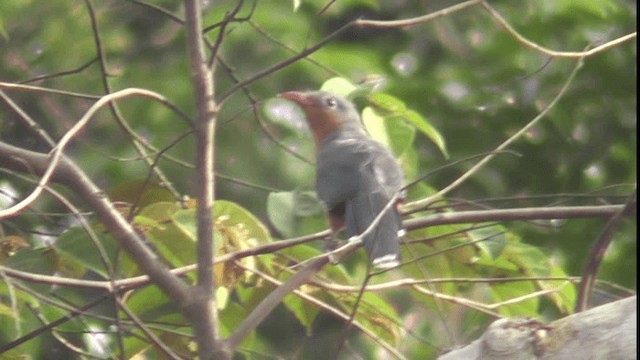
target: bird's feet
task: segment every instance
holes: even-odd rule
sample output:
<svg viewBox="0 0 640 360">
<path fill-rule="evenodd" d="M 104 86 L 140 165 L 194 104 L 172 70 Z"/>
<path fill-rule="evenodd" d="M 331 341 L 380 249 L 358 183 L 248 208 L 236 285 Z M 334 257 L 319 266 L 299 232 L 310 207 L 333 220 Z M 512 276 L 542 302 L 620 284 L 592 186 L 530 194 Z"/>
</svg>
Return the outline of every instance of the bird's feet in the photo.
<svg viewBox="0 0 640 360">
<path fill-rule="evenodd" d="M 338 249 L 341 245 L 341 241 L 338 240 L 334 238 L 330 238 L 332 239 L 327 240 L 324 247 L 324 250 L 329 253 L 329 260 L 331 264 L 336 265 L 339 263 L 340 257 L 335 255 L 334 250 Z"/>
</svg>

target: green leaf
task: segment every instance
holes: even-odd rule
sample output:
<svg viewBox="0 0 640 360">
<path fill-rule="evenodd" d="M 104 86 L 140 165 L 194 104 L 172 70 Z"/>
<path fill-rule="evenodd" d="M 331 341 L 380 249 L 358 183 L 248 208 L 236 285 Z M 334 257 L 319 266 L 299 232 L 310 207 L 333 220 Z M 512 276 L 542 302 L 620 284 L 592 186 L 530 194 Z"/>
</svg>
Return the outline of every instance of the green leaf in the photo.
<svg viewBox="0 0 640 360">
<path fill-rule="evenodd" d="M 513 282 L 497 283 L 491 284 L 491 293 L 495 302 L 501 302 L 511 300 L 529 295 L 535 292 L 536 288 L 532 282 L 524 281 L 519 281 L 517 282 Z M 522 316 L 535 317 L 539 317 L 538 313 L 539 297 L 532 297 L 522 301 L 498 307 L 500 314 L 506 317 Z"/>
<path fill-rule="evenodd" d="M 531 245 L 517 242 L 511 241 L 505 251 L 504 256 L 521 269 L 524 274 L 528 276 L 541 277 L 547 277 L 551 275 L 551 265 L 549 260 L 549 256 L 540 249 Z"/>
<path fill-rule="evenodd" d="M 0 303 L 0 317 L 6 317 L 13 321 L 14 320 L 18 320 L 19 318 L 19 314 L 18 314 L 10 307 L 3 303 Z M 17 328 L 20 325 L 16 325 Z"/>
<path fill-rule="evenodd" d="M 364 327 L 375 334 L 386 342 L 394 346 L 398 343 L 400 334 L 400 327 L 401 321 L 395 309 L 384 299 L 378 295 L 370 292 L 365 292 L 361 299 L 355 319 Z M 351 297 L 338 300 L 344 307 L 346 311 L 350 312 L 355 305 L 354 298 Z"/>
<path fill-rule="evenodd" d="M 382 116 L 371 107 L 366 107 L 362 113 L 362 120 L 365 127 L 368 133 L 375 139 L 379 142 L 386 146 L 387 148 L 391 149 L 390 140 L 387 133 L 385 125 L 385 118 Z"/>
<path fill-rule="evenodd" d="M 56 271 L 56 250 L 52 248 L 40 248 L 38 249 L 23 249 L 17 252 L 14 255 L 7 258 L 3 261 L 2 265 L 15 269 L 35 273 L 51 275 Z"/>
<path fill-rule="evenodd" d="M 295 199 L 293 192 L 271 192 L 267 198 L 267 213 L 270 221 L 278 231 L 285 237 L 293 237 L 295 233 Z"/>
<path fill-rule="evenodd" d="M 324 82 L 320 89 L 322 91 L 326 91 L 336 95 L 344 97 L 349 98 L 352 93 L 358 88 L 349 81 L 344 78 L 338 77 L 334 77 Z"/>
<path fill-rule="evenodd" d="M 172 202 L 156 202 L 141 210 L 140 216 L 144 224 L 149 224 L 155 221 L 158 226 L 144 229 L 147 239 L 151 241 L 156 247 L 157 251 L 170 263 L 174 266 L 184 266 L 195 262 L 196 240 L 195 210 L 191 209 L 184 210 L 178 205 Z"/>
<path fill-rule="evenodd" d="M 99 274 L 105 278 L 110 278 L 105 265 L 105 261 L 114 265 L 118 251 L 118 247 L 112 237 L 103 233 L 98 233 L 97 244 L 91 239 L 83 229 L 75 227 L 68 230 L 56 241 L 55 245 L 56 267 L 59 271 L 63 271 L 67 276 L 78 277 L 82 277 L 87 268 Z M 97 247 L 98 245 L 102 248 L 107 258 L 103 260 Z"/>
<path fill-rule="evenodd" d="M 128 308 L 139 316 L 148 320 L 155 319 L 168 314 L 175 315 L 176 317 L 180 317 L 180 311 L 176 312 L 174 303 L 168 299 L 165 293 L 158 287 L 154 285 L 150 285 L 133 291 L 127 298 L 126 301 Z"/>
<path fill-rule="evenodd" d="M 197 241 L 197 223 L 196 214 L 195 210 L 191 209 L 181 209 L 172 214 L 172 222 L 190 239 L 194 242 Z"/>
<path fill-rule="evenodd" d="M 391 95 L 384 93 L 373 93 L 369 98 L 371 105 L 375 107 L 375 109 L 379 111 L 383 114 L 393 114 L 404 113 L 407 109 L 405 103 L 401 100 Z"/>
<path fill-rule="evenodd" d="M 577 296 L 576 284 L 569 281 L 564 282 L 541 280 L 537 280 L 536 283 L 540 289 L 547 290 L 556 289 L 560 288 L 559 292 L 555 292 L 548 295 L 552 302 L 554 303 L 561 314 L 566 315 L 573 313 L 574 308 Z M 568 277 L 568 274 L 559 266 L 552 263 L 551 268 L 551 277 Z"/>
<path fill-rule="evenodd" d="M 620 5 L 613 1 L 609 0 L 583 0 L 579 1 L 565 0 L 560 0 L 556 2 L 556 10 L 558 13 L 562 13 L 573 16 L 583 12 L 596 16 L 603 19 L 612 14 L 620 11 Z"/>
<path fill-rule="evenodd" d="M 223 337 L 228 337 L 240 326 L 242 322 L 248 315 L 252 309 L 242 304 L 239 304 L 235 302 L 230 302 L 229 305 L 219 312 L 220 326 L 220 335 Z M 244 346 L 247 346 L 253 342 L 255 338 L 255 330 L 252 330 L 246 338 L 240 343 Z"/>
<path fill-rule="evenodd" d="M 403 101 L 391 95 L 384 93 L 374 93 L 369 96 L 369 102 L 374 109 L 378 112 L 378 117 L 384 117 L 387 123 L 393 123 L 392 128 L 397 128 L 402 121 L 406 121 L 416 128 L 434 143 L 442 153 L 445 158 L 449 158 L 444 138 L 427 120 L 414 110 L 408 109 Z M 365 116 L 369 117 L 368 121 L 373 122 L 379 121 L 369 113 L 365 114 L 363 111 L 363 120 L 367 126 Z M 405 140 L 404 144 L 409 145 L 412 143 Z M 380 130 L 373 127 L 374 132 Z M 384 141 L 382 136 L 379 141 Z"/>
<path fill-rule="evenodd" d="M 311 335 L 314 321 L 321 310 L 317 306 L 310 304 L 294 294 L 290 294 L 284 298 L 283 302 L 287 309 L 291 311 L 299 322 L 304 326 L 307 332 L 307 335 Z M 306 287 L 304 286 L 298 290 L 305 291 Z"/>
<path fill-rule="evenodd" d="M 175 202 L 175 199 L 172 193 L 164 187 L 154 182 L 150 182 L 145 179 L 138 179 L 129 181 L 114 188 L 110 191 L 110 198 L 114 201 L 121 201 L 125 203 L 134 203 L 141 208 L 157 202 Z"/>
<path fill-rule="evenodd" d="M 216 255 L 225 254 L 240 250 L 246 250 L 271 241 L 270 233 L 263 223 L 247 210 L 235 203 L 223 200 L 215 201 L 214 208 L 216 235 Z M 253 273 L 232 263 L 224 263 L 215 265 L 217 283 L 230 288 L 236 285 L 237 281 L 241 279 L 248 281 L 254 277 Z M 244 268 L 253 269 L 258 268 L 258 261 L 269 272 L 273 270 L 272 256 L 265 255 L 258 257 L 246 257 L 239 260 Z"/>
<path fill-rule="evenodd" d="M 508 245 L 505 255 L 524 272 L 527 276 L 536 277 L 567 277 L 566 273 L 559 265 L 552 262 L 548 254 L 546 254 L 540 249 L 528 244 L 517 243 Z M 557 307 L 562 313 L 570 313 L 574 306 L 576 295 L 575 285 L 568 283 L 564 284 L 556 281 L 540 280 L 534 280 L 534 284 L 541 290 L 546 290 L 562 288 L 559 293 L 553 293 L 548 295 Z"/>
<path fill-rule="evenodd" d="M 267 213 L 270 221 L 274 226 L 283 236 L 288 238 L 300 235 L 300 231 L 309 231 L 319 228 L 307 222 L 311 219 L 324 218 L 324 207 L 320 201 L 316 197 L 315 192 L 294 190 L 290 192 L 273 192 L 268 195 L 267 202 Z M 324 228 L 325 222 L 320 220 L 320 226 Z"/>
<path fill-rule="evenodd" d="M 391 117 L 385 119 L 384 123 L 386 132 L 390 142 L 390 148 L 396 156 L 402 160 L 407 160 L 413 156 L 409 153 L 415 153 L 414 141 L 416 132 L 415 127 L 409 125 L 400 119 Z"/>
<path fill-rule="evenodd" d="M 217 286 L 215 293 L 216 305 L 219 310 L 224 309 L 227 305 L 229 301 L 230 293 L 229 289 L 223 286 Z"/>
<path fill-rule="evenodd" d="M 470 239 L 476 241 L 475 246 L 479 248 L 493 260 L 498 258 L 501 255 L 507 244 L 506 234 L 507 229 L 500 225 L 494 225 L 496 226 L 483 227 L 471 230 L 467 232 Z"/>
<path fill-rule="evenodd" d="M 402 114 L 402 118 L 410 123 L 414 126 L 431 140 L 438 148 L 446 159 L 448 159 L 449 155 L 447 151 L 446 144 L 444 138 L 437 129 L 430 124 L 424 117 L 418 113 L 412 110 L 408 110 Z"/>
<path fill-rule="evenodd" d="M 235 203 L 223 200 L 219 200 L 215 202 L 213 211 L 218 225 L 221 221 L 226 227 L 233 226 L 243 229 L 244 237 L 243 242 L 249 245 L 263 244 L 271 241 L 271 237 L 267 228 L 259 219 L 246 209 Z"/>
<path fill-rule="evenodd" d="M 9 41 L 9 36 L 5 29 L 2 17 L 0 17 L 0 34 L 4 39 L 5 41 Z"/>
</svg>

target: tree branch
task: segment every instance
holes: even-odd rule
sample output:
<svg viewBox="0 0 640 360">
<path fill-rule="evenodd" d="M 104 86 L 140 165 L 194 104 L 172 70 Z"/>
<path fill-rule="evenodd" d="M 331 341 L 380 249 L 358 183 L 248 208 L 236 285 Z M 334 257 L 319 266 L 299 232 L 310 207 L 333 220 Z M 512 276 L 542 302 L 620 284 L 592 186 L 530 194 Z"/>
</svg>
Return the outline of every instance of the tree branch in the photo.
<svg viewBox="0 0 640 360">
<path fill-rule="evenodd" d="M 284 297 L 303 284 L 313 275 L 322 269 L 329 261 L 329 256 L 323 256 L 313 260 L 284 283 L 278 287 L 259 303 L 230 337 L 225 342 L 225 346 L 229 351 L 233 351 L 248 334 L 252 330 L 256 328 L 269 313 L 281 302 Z"/>
<path fill-rule="evenodd" d="M 578 206 L 535 208 L 505 209 L 469 211 L 446 213 L 440 213 L 418 218 L 406 220 L 403 224 L 407 230 L 413 230 L 436 225 L 470 223 L 492 222 L 499 221 L 522 221 L 546 219 L 561 219 L 580 218 L 607 217 L 611 216 L 622 209 L 625 205 L 607 205 L 603 206 Z"/>
<path fill-rule="evenodd" d="M 433 195 L 421 200 L 406 204 L 403 208 L 407 211 L 411 211 L 415 209 L 422 208 L 445 195 L 456 188 L 470 178 L 475 174 L 498 154 L 506 149 L 513 143 L 520 138 L 541 121 L 560 100 L 569 88 L 576 76 L 583 63 L 583 58 L 579 58 L 573 70 L 568 77 L 563 86 L 558 93 L 552 100 L 540 113 L 514 134 L 502 143 L 493 151 L 461 176 L 450 184 Z"/>
<path fill-rule="evenodd" d="M 218 110 L 214 98 L 214 94 L 212 70 L 207 66 L 204 43 L 202 37 L 202 25 L 200 0 L 185 0 L 185 26 L 190 63 L 192 81 L 196 102 L 197 118 L 195 123 L 196 153 L 195 157 L 196 167 L 197 227 L 197 274 L 198 282 L 196 287 L 191 290 L 195 299 L 193 309 L 188 309 L 188 316 L 193 326 L 200 359 L 229 358 L 227 354 L 218 353 L 217 342 L 217 312 L 214 294 L 216 289 L 213 274 L 214 250 L 213 236 L 214 232 L 213 219 L 214 187 L 214 146 L 215 118 Z"/>
<path fill-rule="evenodd" d="M 625 206 L 614 214 L 607 223 L 598 237 L 591 251 L 582 276 L 579 288 L 578 296 L 576 303 L 575 311 L 580 312 L 586 310 L 588 306 L 588 301 L 590 293 L 596 278 L 598 268 L 613 238 L 614 232 L 621 224 L 623 219 L 627 216 L 636 212 L 637 202 L 637 191 L 634 191 L 628 198 Z"/>
<path fill-rule="evenodd" d="M 93 209 L 100 220 L 111 232 L 125 250 L 132 256 L 143 271 L 182 308 L 188 307 L 192 299 L 188 293 L 188 287 L 176 276 L 170 272 L 157 256 L 145 245 L 144 241 L 114 206 L 102 190 L 98 187 L 86 176 L 82 170 L 65 156 L 61 155 L 58 163 L 52 176 L 52 180 L 59 182 L 74 190 L 76 194 L 84 200 L 89 207 Z M 0 166 L 28 173 L 44 174 L 50 166 L 51 160 L 50 155 L 26 150 L 4 143 L 0 141 Z"/>
<path fill-rule="evenodd" d="M 378 28 L 386 29 L 395 28 L 404 28 L 425 23 L 437 18 L 447 16 L 458 11 L 480 4 L 483 0 L 471 0 L 458 4 L 454 5 L 426 15 L 408 19 L 388 21 L 360 19 L 355 21 L 354 25 L 359 27 Z"/>
<path fill-rule="evenodd" d="M 553 57 L 574 58 L 583 58 L 591 56 L 628 41 L 635 39 L 637 35 L 636 31 L 608 42 L 588 50 L 578 52 L 572 51 L 559 51 L 548 49 L 529 40 L 516 31 L 498 12 L 485 1 L 479 1 L 482 6 L 499 25 L 519 42 L 529 48 Z"/>
<path fill-rule="evenodd" d="M 546 219 L 603 218 L 608 218 L 623 210 L 625 205 L 606 205 L 604 206 L 583 206 L 563 207 L 506 209 L 468 211 L 447 213 L 439 213 L 403 221 L 403 226 L 408 230 L 415 230 L 437 225 L 507 221 L 526 221 Z M 113 287 L 110 281 L 84 280 L 30 273 L 0 266 L 0 270 L 8 276 L 31 282 L 62 286 L 104 289 L 110 291 L 135 288 L 147 285 L 150 281 L 148 276 L 140 276 L 116 280 Z M 301 237 L 273 242 L 247 249 L 225 254 L 215 258 L 214 265 L 234 261 L 247 257 L 273 253 L 280 250 L 306 243 L 311 241 L 324 239 L 331 235 L 330 229 Z M 25 171 L 23 162 L 8 163 L 6 156 L 13 157 L 10 152 L 4 152 L 6 145 L 0 142 L 0 166 Z M 170 270 L 174 275 L 181 276 L 194 271 L 197 265 L 188 265 Z M 37 169 L 46 165 L 35 162 L 29 162 L 30 167 Z"/>
</svg>

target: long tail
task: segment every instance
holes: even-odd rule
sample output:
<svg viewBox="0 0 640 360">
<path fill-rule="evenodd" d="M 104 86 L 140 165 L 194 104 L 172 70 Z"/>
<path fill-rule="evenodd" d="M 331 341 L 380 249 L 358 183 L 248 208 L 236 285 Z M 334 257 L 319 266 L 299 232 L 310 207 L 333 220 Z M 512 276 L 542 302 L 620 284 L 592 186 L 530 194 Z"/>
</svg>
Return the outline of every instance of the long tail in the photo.
<svg viewBox="0 0 640 360">
<path fill-rule="evenodd" d="M 363 239 L 364 245 L 373 266 L 377 268 L 389 268 L 398 265 L 400 260 L 399 251 L 399 234 L 403 233 L 401 219 L 394 204 L 383 216 L 377 226 L 373 229 L 371 233 Z M 374 192 L 361 192 L 347 204 L 346 219 L 346 230 L 348 236 L 353 236 L 361 234 L 367 229 L 389 202 L 390 198 L 380 191 Z"/>
</svg>

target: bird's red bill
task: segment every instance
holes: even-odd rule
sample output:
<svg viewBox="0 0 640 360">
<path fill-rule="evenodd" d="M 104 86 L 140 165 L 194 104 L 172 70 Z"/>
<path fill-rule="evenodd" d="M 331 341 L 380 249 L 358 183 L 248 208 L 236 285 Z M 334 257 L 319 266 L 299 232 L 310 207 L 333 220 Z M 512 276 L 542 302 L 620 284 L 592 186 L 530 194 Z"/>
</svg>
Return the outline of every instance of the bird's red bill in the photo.
<svg viewBox="0 0 640 360">
<path fill-rule="evenodd" d="M 301 105 L 307 105 L 309 104 L 309 100 L 307 96 L 304 93 L 295 91 L 288 91 L 290 92 L 286 92 L 279 94 L 279 97 L 290 100 L 297 103 Z"/>
</svg>

